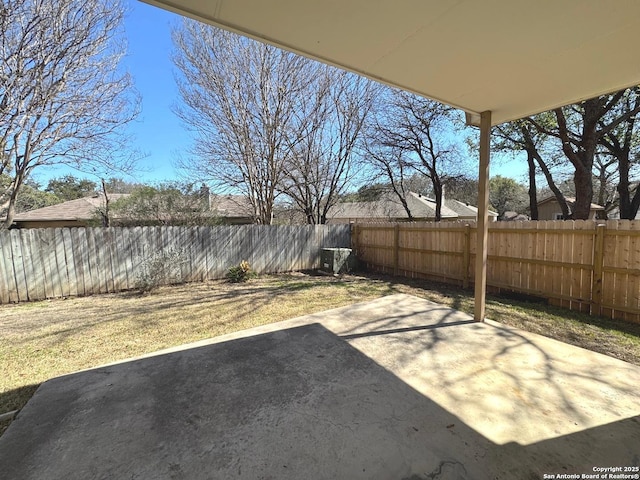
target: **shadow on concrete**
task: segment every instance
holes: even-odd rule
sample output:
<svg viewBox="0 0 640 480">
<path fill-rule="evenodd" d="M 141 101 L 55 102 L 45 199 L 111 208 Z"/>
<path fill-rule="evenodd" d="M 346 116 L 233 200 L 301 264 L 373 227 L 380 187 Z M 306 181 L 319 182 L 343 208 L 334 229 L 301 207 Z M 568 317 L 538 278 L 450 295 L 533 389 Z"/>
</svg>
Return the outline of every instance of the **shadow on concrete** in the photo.
<svg viewBox="0 0 640 480">
<path fill-rule="evenodd" d="M 382 311 L 350 309 L 349 315 L 357 320 L 350 323 L 341 331 L 332 324 L 330 328 L 344 338 L 349 338 L 352 345 L 401 378 L 411 386 L 457 415 L 473 428 L 498 444 L 513 442 L 524 444 L 537 443 L 551 436 L 560 436 L 613 422 L 618 419 L 640 415 L 637 386 L 640 382 L 640 368 L 606 356 L 493 322 L 481 324 L 472 321 L 468 315 L 407 296 L 397 295 L 389 298 Z M 439 328 L 453 323 L 456 328 Z M 633 445 L 640 451 L 640 440 Z"/>
<path fill-rule="evenodd" d="M 1 392 L 0 393 L 0 406 L 3 406 L 0 410 L 0 436 L 3 434 L 10 424 L 15 416 L 15 412 L 21 408 L 24 404 L 35 392 L 39 386 L 39 384 L 32 384 Z"/>
<path fill-rule="evenodd" d="M 84 479 L 88 478 L 291 479 L 540 479 L 545 474 L 592 473 L 595 466 L 630 466 L 639 464 L 640 424 L 638 415 L 564 435 L 552 432 L 543 440 L 526 444 L 493 441 L 443 402 L 437 394 L 464 382 L 464 376 L 447 377 L 441 365 L 432 365 L 433 374 L 443 382 L 419 383 L 416 389 L 397 372 L 406 367 L 404 354 L 389 368 L 374 359 L 392 344 L 379 342 L 387 335 L 388 341 L 409 335 L 401 344 L 415 348 L 431 343 L 433 338 L 414 344 L 419 337 L 430 337 L 447 325 L 447 332 L 478 327 L 443 310 L 436 325 L 403 326 L 402 314 L 385 323 L 387 331 L 351 333 L 341 332 L 342 337 L 316 322 L 64 376 L 44 383 L 0 440 L 0 458 L 3 478 L 37 479 L 48 478 Z M 496 334 L 513 342 L 493 358 L 494 363 L 516 345 L 518 334 L 489 327 Z M 481 343 L 487 338 L 482 329 L 473 331 Z M 364 353 L 376 341 L 376 352 Z M 416 369 L 425 367 L 418 358 Z"/>
<path fill-rule="evenodd" d="M 29 399 L 41 384 L 31 384 L 24 386 L 1 392 L 0 393 L 0 405 L 4 406 L 2 413 L 18 409 L 24 404 L 25 397 Z"/>
<path fill-rule="evenodd" d="M 447 323 L 441 322 L 435 325 L 423 325 L 411 327 L 395 328 L 370 332 L 345 335 L 341 335 L 340 337 L 345 340 L 351 340 L 364 337 L 386 335 L 398 333 L 404 333 L 416 331 L 430 330 L 439 328 L 470 324 L 476 323 L 474 320 L 460 320 L 462 321 L 445 322 Z"/>
</svg>

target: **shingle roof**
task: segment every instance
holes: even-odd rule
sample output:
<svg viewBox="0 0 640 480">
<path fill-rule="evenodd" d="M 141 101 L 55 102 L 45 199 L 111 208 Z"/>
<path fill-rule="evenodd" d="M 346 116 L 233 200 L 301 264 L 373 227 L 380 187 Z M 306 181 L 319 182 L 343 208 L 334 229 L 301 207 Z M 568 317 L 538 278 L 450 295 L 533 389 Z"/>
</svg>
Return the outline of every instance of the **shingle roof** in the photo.
<svg viewBox="0 0 640 480">
<path fill-rule="evenodd" d="M 455 212 L 460 216 L 465 217 L 470 217 L 477 218 L 477 214 L 478 208 L 474 206 L 452 199 L 446 199 L 444 203 L 447 207 Z M 491 211 L 490 209 L 488 213 L 490 217 L 497 217 L 499 213 Z"/>
<path fill-rule="evenodd" d="M 211 210 L 221 217 L 231 218 L 251 218 L 253 215 L 253 209 L 250 203 L 246 197 L 241 195 L 228 195 L 210 194 L 210 206 Z"/>
<path fill-rule="evenodd" d="M 14 221 L 50 221 L 91 220 L 95 215 L 97 209 L 105 206 L 104 197 L 101 193 L 96 195 L 73 200 L 21 213 L 15 215 Z M 246 197 L 238 195 L 219 195 L 211 194 L 211 208 L 218 216 L 228 218 L 252 218 L 252 209 Z M 129 196 L 129 194 L 109 194 L 110 201 L 114 202 L 119 199 Z"/>
<path fill-rule="evenodd" d="M 73 220 L 89 220 L 94 217 L 97 209 L 105 206 L 104 197 L 101 193 L 94 196 L 77 199 L 50 206 L 32 210 L 27 212 L 20 213 L 15 215 L 14 221 L 50 221 Z M 115 201 L 123 197 L 129 196 L 126 194 L 109 194 L 110 201 Z"/>
<path fill-rule="evenodd" d="M 382 195 L 380 199 L 376 201 L 366 202 L 346 202 L 337 204 L 329 210 L 328 218 L 339 219 L 345 219 L 366 218 L 382 220 L 391 218 L 400 219 L 409 219 L 406 211 L 394 193 L 387 193 Z M 428 198 L 410 191 L 406 199 L 410 211 L 414 218 L 421 218 L 428 219 L 435 218 L 435 213 L 436 205 L 434 200 Z M 458 214 L 444 204 L 441 209 L 441 218 L 457 218 Z"/>
<path fill-rule="evenodd" d="M 537 202 L 539 203 L 536 204 L 540 205 L 557 200 L 555 196 L 549 196 Z M 576 201 L 575 197 L 565 197 L 565 201 L 566 200 L 569 207 L 573 207 Z M 604 207 L 598 204 L 592 203 L 590 205 L 590 209 L 593 210 L 604 210 Z"/>
</svg>

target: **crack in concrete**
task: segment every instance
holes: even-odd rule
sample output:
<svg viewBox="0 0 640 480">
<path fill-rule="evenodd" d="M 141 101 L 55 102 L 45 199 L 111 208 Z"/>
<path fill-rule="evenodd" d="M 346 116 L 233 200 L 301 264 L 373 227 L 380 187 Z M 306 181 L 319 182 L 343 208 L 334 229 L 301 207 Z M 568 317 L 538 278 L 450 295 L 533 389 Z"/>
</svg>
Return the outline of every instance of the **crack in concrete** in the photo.
<svg viewBox="0 0 640 480">
<path fill-rule="evenodd" d="M 427 474 L 423 477 L 419 475 L 415 474 L 409 477 L 406 477 L 401 480 L 436 480 L 442 478 L 441 476 L 446 465 L 447 466 L 452 466 L 455 470 L 459 470 L 455 466 L 459 466 L 465 474 L 465 479 L 467 472 L 465 466 L 461 462 L 449 460 L 445 460 L 440 462 L 438 466 L 430 473 Z M 457 478 L 463 478 L 458 476 Z"/>
<path fill-rule="evenodd" d="M 450 465 L 454 467 L 454 469 L 457 464 L 461 467 L 465 474 L 465 477 L 467 472 L 465 466 L 461 462 L 445 460 L 445 461 L 440 462 L 438 466 L 432 473 L 428 474 L 426 478 L 431 479 L 429 480 L 434 480 L 438 478 L 442 475 L 442 471 L 445 465 Z"/>
</svg>

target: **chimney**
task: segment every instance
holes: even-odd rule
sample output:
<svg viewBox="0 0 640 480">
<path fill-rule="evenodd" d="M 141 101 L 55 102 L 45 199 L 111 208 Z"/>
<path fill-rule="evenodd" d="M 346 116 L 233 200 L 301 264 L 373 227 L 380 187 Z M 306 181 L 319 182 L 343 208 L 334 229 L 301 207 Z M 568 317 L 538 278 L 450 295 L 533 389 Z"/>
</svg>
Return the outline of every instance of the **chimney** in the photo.
<svg viewBox="0 0 640 480">
<path fill-rule="evenodd" d="M 207 185 L 203 183 L 202 184 L 200 188 L 200 194 L 201 198 L 203 198 L 205 206 L 209 212 L 210 209 L 211 211 L 211 196 L 210 191 Z"/>
</svg>

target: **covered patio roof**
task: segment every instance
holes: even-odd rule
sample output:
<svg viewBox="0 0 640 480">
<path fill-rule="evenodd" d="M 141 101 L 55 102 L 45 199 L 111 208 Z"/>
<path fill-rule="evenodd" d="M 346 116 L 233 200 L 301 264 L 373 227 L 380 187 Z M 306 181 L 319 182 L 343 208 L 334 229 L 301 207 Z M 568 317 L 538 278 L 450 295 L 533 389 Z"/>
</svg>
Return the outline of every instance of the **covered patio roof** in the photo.
<svg viewBox="0 0 640 480">
<path fill-rule="evenodd" d="M 640 2 L 633 0 L 541 0 L 533 2 L 524 0 L 142 0 L 160 7 L 331 64 L 464 110 L 467 114 L 467 122 L 480 127 L 479 196 L 475 271 L 476 320 L 484 320 L 488 226 L 489 127 L 614 91 L 640 83 L 640 51 L 637 47 L 637 37 L 640 30 Z"/>
<path fill-rule="evenodd" d="M 533 2 L 526 0 L 347 0 L 144 0 L 149 3 L 304 55 L 451 105 L 477 116 L 483 111 L 492 111 L 492 125 L 520 118 L 640 83 L 640 50 L 636 48 L 640 25 L 640 2 L 633 0 L 545 0 Z"/>
</svg>

